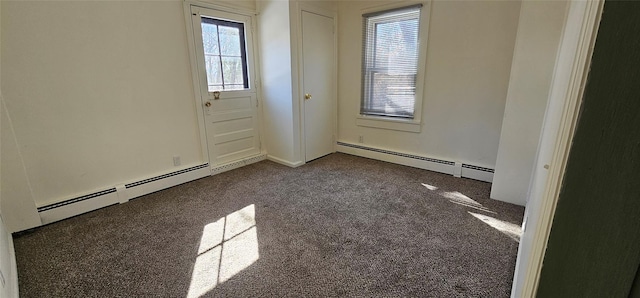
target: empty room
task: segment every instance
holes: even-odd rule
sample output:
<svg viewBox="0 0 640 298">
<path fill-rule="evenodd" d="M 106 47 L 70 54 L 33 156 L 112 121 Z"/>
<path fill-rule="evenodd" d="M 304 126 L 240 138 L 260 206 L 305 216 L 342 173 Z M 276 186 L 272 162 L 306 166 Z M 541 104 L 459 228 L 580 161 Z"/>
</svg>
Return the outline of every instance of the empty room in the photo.
<svg viewBox="0 0 640 298">
<path fill-rule="evenodd" d="M 626 178 L 638 164 L 617 162 L 631 154 L 638 138 L 617 138 L 620 127 L 637 127 L 637 118 L 616 112 L 597 114 L 589 111 L 633 110 L 633 78 L 639 71 L 618 71 L 634 52 L 618 40 L 637 34 L 638 23 L 628 4 L 599 1 L 448 1 L 320 1 L 278 0 L 56 1 L 0 1 L 0 218 L 0 297 L 528 297 L 567 294 L 640 293 L 638 239 L 607 229 L 622 226 L 633 232 L 638 222 L 621 215 L 615 223 L 589 213 L 640 209 L 624 200 L 640 187 Z M 614 81 L 621 91 L 617 101 L 605 100 L 603 88 Z M 607 151 L 611 159 L 601 164 L 589 154 Z M 584 234 L 587 218 L 595 218 L 599 228 Z M 598 197 L 612 197 L 606 205 Z M 580 245 L 582 254 L 570 253 Z"/>
</svg>

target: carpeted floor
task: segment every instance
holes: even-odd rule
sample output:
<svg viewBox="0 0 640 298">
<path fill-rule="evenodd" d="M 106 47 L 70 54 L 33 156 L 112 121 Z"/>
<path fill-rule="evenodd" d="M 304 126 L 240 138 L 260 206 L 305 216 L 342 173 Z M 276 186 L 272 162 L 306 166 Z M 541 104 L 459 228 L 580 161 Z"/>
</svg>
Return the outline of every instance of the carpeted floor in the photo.
<svg viewBox="0 0 640 298">
<path fill-rule="evenodd" d="M 333 154 L 294 169 L 265 161 L 138 198 L 121 205 L 116 205 L 15 235 L 21 297 L 253 297 L 258 296 L 299 297 L 355 296 L 362 297 L 509 297 L 518 244 L 518 226 L 522 219 L 524 208 L 488 199 L 491 184 L 343 154 Z"/>
</svg>

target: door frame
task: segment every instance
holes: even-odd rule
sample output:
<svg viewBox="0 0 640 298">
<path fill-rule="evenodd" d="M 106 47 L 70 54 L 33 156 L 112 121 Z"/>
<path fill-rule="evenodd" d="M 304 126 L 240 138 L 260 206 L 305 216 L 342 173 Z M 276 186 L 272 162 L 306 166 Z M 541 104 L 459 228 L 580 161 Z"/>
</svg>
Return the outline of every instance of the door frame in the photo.
<svg viewBox="0 0 640 298">
<path fill-rule="evenodd" d="M 195 1 L 187 0 L 183 2 L 183 10 L 187 36 L 187 42 L 191 69 L 191 73 L 194 95 L 194 102 L 197 119 L 198 130 L 201 152 L 201 157 L 204 163 L 209 164 L 209 168 L 213 173 L 209 151 L 206 131 L 205 110 L 203 107 L 208 98 L 203 97 L 203 90 L 207 90 L 207 86 L 202 86 L 201 83 L 198 64 L 198 53 L 192 18 L 191 8 L 196 7 L 218 11 L 222 13 L 228 13 L 241 15 L 249 18 L 251 22 L 251 27 L 244 30 L 251 30 L 251 45 L 252 57 L 247 57 L 247 63 L 250 67 L 249 75 L 250 85 L 250 89 L 254 90 L 258 104 L 257 109 L 258 133 L 261 139 L 263 135 L 261 93 L 260 70 L 259 66 L 258 33 L 256 29 L 257 17 L 257 11 L 249 9 Z M 261 154 L 265 154 L 265 146 L 261 146 Z"/>
<path fill-rule="evenodd" d="M 602 11 L 604 0 L 591 0 L 587 1 L 570 1 L 556 60 L 549 97 L 532 177 L 530 184 L 521 240 L 519 246 L 512 288 L 511 297 L 535 297 L 537 290 L 546 249 L 561 188 L 571 145 L 580 112 L 581 104 Z"/>
<path fill-rule="evenodd" d="M 337 12 L 320 7 L 304 2 L 297 2 L 296 12 L 297 33 L 297 68 L 298 76 L 297 88 L 294 92 L 297 96 L 296 104 L 298 102 L 299 124 L 299 158 L 301 165 L 306 163 L 305 124 L 305 111 L 304 88 L 304 62 L 302 36 L 302 15 L 303 11 L 315 14 L 333 19 L 333 39 L 334 43 L 333 52 L 334 57 L 333 68 L 333 83 L 334 89 L 332 93 L 333 97 L 332 101 L 333 107 L 332 111 L 333 133 L 333 152 L 337 151 L 338 121 L 337 114 L 338 104 L 337 100 L 338 94 L 337 88 L 338 84 L 338 62 L 338 43 L 336 29 L 338 25 Z"/>
</svg>

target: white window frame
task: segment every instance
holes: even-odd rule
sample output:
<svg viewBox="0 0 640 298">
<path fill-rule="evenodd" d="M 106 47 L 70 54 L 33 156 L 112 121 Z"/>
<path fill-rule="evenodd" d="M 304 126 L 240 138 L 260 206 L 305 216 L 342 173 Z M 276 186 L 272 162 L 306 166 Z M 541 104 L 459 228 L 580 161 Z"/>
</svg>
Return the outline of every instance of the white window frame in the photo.
<svg viewBox="0 0 640 298">
<path fill-rule="evenodd" d="M 431 1 L 410 1 L 408 2 L 401 2 L 385 5 L 373 7 L 362 10 L 362 14 L 367 14 L 389 10 L 399 9 L 419 4 L 423 4 L 420 13 L 418 39 L 418 62 L 416 82 L 414 113 L 414 118 L 412 119 L 382 116 L 366 115 L 361 114 L 361 108 L 363 93 L 359 98 L 358 103 L 356 121 L 356 125 L 361 126 L 386 129 L 411 132 L 417 133 L 421 131 L 422 117 L 422 111 L 426 70 L 427 46 L 430 10 L 430 5 Z M 363 35 L 362 39 L 363 54 L 367 49 L 363 48 L 367 45 Z"/>
</svg>

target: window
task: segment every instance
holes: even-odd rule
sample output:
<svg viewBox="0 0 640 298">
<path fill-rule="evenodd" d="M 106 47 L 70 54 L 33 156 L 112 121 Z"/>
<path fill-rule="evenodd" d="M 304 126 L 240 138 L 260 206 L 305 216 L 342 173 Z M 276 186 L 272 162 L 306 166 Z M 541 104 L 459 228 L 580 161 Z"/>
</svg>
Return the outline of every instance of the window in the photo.
<svg viewBox="0 0 640 298">
<path fill-rule="evenodd" d="M 245 42 L 244 24 L 230 21 L 202 17 L 201 22 L 208 90 L 210 92 L 224 90 L 241 90 L 249 88 L 247 70 L 247 62 Z"/>
<path fill-rule="evenodd" d="M 418 37 L 421 5 L 414 6 L 367 14 L 363 15 L 364 40 L 363 45 L 362 98 L 360 114 L 365 115 L 410 119 L 414 119 L 416 103 L 416 83 L 418 75 L 418 64 L 419 48 Z"/>
</svg>

